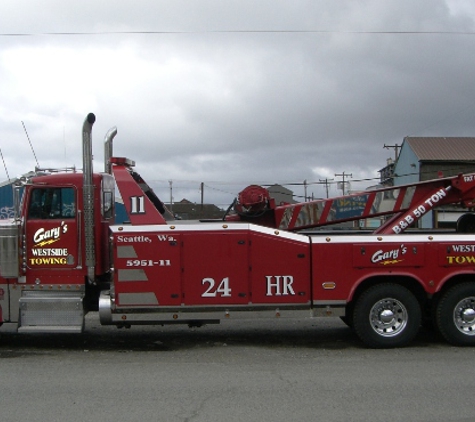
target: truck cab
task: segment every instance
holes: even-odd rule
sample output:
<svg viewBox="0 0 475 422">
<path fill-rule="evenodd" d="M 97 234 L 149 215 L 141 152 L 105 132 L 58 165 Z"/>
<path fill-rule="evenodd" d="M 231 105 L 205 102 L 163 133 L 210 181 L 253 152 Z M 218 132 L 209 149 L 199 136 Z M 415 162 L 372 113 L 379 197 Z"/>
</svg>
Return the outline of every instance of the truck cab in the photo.
<svg viewBox="0 0 475 422">
<path fill-rule="evenodd" d="M 0 227 L 0 237 L 2 244 L 0 260 L 1 277 L 0 282 L 3 299 L 0 303 L 2 322 L 18 322 L 20 331 L 82 331 L 84 313 L 97 307 L 99 291 L 108 281 L 110 268 L 109 249 L 109 227 L 114 221 L 114 181 L 111 175 L 104 173 L 92 175 L 92 184 L 95 193 L 91 204 L 85 204 L 83 192 L 83 176 L 81 172 L 44 174 L 33 177 L 22 187 L 23 194 L 18 218 L 7 222 Z M 93 280 L 89 277 L 86 263 L 87 247 L 101 252 L 95 255 Z M 84 216 L 86 207 L 91 207 L 93 218 L 93 230 L 91 239 L 87 239 Z"/>
</svg>

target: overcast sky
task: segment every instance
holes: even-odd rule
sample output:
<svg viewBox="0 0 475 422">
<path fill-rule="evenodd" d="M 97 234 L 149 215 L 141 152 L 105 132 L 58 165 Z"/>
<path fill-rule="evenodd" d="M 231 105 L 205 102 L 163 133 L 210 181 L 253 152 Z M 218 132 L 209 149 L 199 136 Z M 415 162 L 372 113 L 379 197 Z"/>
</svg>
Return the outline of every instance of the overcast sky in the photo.
<svg viewBox="0 0 475 422">
<path fill-rule="evenodd" d="M 469 0 L 124 0 L 78 1 L 0 0 L 0 147 L 6 166 L 0 166 L 0 181 L 16 177 L 34 169 L 36 162 L 23 127 L 23 121 L 41 167 L 81 166 L 81 126 L 88 112 L 97 114 L 93 132 L 95 170 L 103 170 L 103 138 L 110 127 L 119 128 L 114 143 L 115 154 L 136 160 L 136 169 L 164 201 L 169 201 L 171 180 L 174 200 L 200 201 L 200 182 L 205 182 L 204 201 L 226 206 L 247 184 L 283 184 L 301 196 L 303 180 L 309 183 L 307 194 L 318 198 L 326 195 L 322 179 L 342 180 L 334 174 L 350 174 L 353 190 L 376 184 L 380 169 L 395 152 L 382 146 L 401 144 L 405 136 L 475 136 L 475 1 Z M 332 183 L 329 196 L 341 194 Z"/>
</svg>

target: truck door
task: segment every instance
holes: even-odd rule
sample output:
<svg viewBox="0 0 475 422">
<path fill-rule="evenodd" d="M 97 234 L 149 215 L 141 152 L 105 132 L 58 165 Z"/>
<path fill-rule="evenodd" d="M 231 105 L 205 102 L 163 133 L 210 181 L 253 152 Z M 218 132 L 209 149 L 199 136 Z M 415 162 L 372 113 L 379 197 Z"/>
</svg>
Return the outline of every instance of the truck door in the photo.
<svg viewBox="0 0 475 422">
<path fill-rule="evenodd" d="M 27 204 L 27 213 L 25 227 L 26 251 L 26 265 L 29 270 L 53 269 L 62 270 L 68 270 L 81 266 L 79 251 L 80 238 L 78 228 L 77 205 L 77 193 L 75 187 L 35 187 L 30 192 Z"/>
<path fill-rule="evenodd" d="M 203 233 L 191 233 L 183 235 L 183 267 L 184 305 L 204 305 L 213 306 L 246 304 L 250 302 L 249 283 L 248 238 L 247 232 L 215 232 L 211 231 Z"/>
</svg>

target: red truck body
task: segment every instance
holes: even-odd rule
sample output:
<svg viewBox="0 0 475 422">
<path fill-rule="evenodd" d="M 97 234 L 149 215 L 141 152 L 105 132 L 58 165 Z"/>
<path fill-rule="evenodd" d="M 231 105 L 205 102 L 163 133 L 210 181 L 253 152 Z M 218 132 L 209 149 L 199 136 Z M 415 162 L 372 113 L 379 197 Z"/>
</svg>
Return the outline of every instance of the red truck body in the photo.
<svg viewBox="0 0 475 422">
<path fill-rule="evenodd" d="M 277 205 L 256 185 L 240 196 L 234 213 L 214 222 L 167 222 L 163 216 L 164 206 L 143 179 L 133 169 L 134 163 L 124 158 L 113 158 L 110 152 L 114 131 L 106 140 L 106 173 L 92 174 L 86 164 L 84 173 L 55 173 L 34 177 L 25 184 L 22 203 L 17 218 L 0 223 L 0 322 L 17 324 L 19 332 L 81 332 L 84 328 L 84 315 L 90 311 L 97 311 L 102 324 L 129 327 L 135 324 L 166 324 L 183 323 L 195 326 L 230 319 L 304 317 L 341 317 L 368 347 L 395 347 L 410 344 L 422 323 L 431 323 L 453 345 L 475 345 L 475 239 L 472 233 L 474 217 L 469 212 L 459 224 L 460 231 L 403 232 L 423 215 L 438 205 L 458 203 L 469 209 L 475 196 L 475 177 L 471 174 L 299 204 Z M 386 223 L 372 233 L 307 230 L 343 221 L 387 215 Z M 114 225 L 114 182 L 121 194 L 130 223 Z M 83 129 L 84 143 L 89 142 L 94 116 L 89 114 Z M 343 207 L 358 207 L 359 213 L 342 217 L 339 213 Z"/>
</svg>

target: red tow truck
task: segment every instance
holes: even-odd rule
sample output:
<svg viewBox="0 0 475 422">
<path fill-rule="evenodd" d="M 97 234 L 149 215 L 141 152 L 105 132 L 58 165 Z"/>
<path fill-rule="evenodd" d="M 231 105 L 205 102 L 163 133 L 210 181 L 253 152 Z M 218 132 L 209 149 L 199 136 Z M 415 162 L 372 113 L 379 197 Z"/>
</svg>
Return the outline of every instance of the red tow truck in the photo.
<svg viewBox="0 0 475 422">
<path fill-rule="evenodd" d="M 189 222 L 168 221 L 163 217 L 166 208 L 134 168 L 134 161 L 112 155 L 112 142 L 117 132 L 115 128 L 108 132 L 105 141 L 105 172 L 98 174 L 92 171 L 91 134 L 95 116 L 89 113 L 83 124 L 83 172 L 40 172 L 15 188 L 16 218 L 0 222 L 0 323 L 16 324 L 19 333 L 53 332 L 79 333 L 83 331 L 87 312 L 96 310 L 101 324 L 128 327 L 139 324 L 161 325 L 181 323 L 196 326 L 232 319 L 270 318 L 331 317 L 339 317 L 349 325 L 366 346 L 376 348 L 402 347 L 413 341 L 422 323 L 431 323 L 449 343 L 461 346 L 475 346 L 475 215 L 468 212 L 460 219 L 454 231 L 431 231 L 409 230 L 423 215 L 441 205 L 458 204 L 468 210 L 474 206 L 475 174 L 466 174 L 407 185 L 368 191 L 341 197 L 295 204 L 277 205 L 266 189 L 253 185 L 243 190 L 222 220 Z M 385 215 L 385 223 L 372 232 L 328 230 L 320 229 L 342 221 L 371 218 Z M 129 221 L 123 224 L 114 224 L 115 188 L 123 199 Z"/>
</svg>

